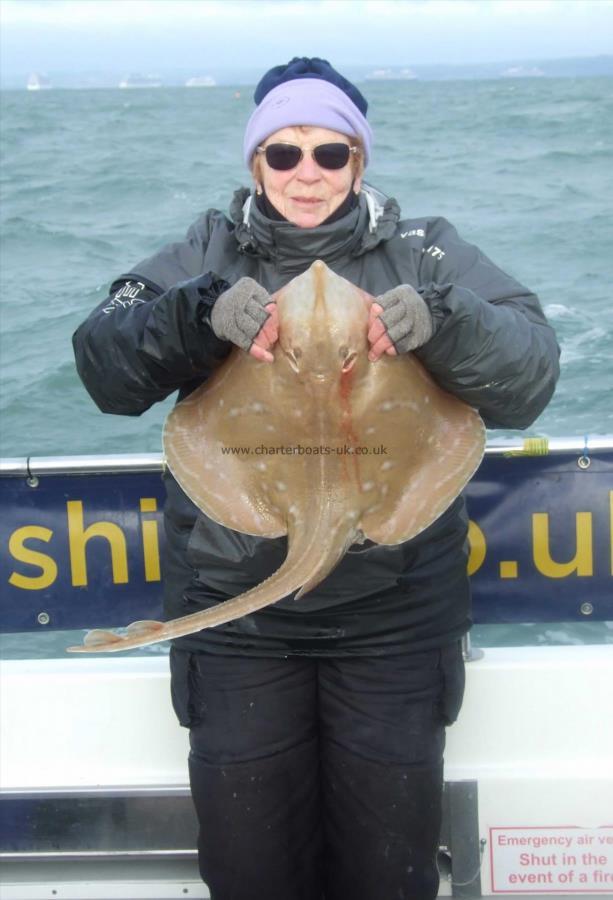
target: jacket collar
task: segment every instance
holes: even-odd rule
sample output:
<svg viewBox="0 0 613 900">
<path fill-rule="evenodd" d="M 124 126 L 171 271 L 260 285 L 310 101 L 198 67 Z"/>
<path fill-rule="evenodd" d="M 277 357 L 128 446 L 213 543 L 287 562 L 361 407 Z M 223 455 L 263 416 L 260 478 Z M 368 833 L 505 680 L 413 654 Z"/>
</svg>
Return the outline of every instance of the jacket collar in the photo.
<svg viewBox="0 0 613 900">
<path fill-rule="evenodd" d="M 235 224 L 235 233 L 240 253 L 272 260 L 278 269 L 285 272 L 302 270 L 317 258 L 332 261 L 343 256 L 358 257 L 393 235 L 401 212 L 396 201 L 365 185 L 360 193 L 359 204 L 343 218 L 330 224 L 307 229 L 302 229 L 286 221 L 275 221 L 268 218 L 258 209 L 252 193 L 244 187 L 235 193 L 230 210 L 231 217 Z"/>
</svg>

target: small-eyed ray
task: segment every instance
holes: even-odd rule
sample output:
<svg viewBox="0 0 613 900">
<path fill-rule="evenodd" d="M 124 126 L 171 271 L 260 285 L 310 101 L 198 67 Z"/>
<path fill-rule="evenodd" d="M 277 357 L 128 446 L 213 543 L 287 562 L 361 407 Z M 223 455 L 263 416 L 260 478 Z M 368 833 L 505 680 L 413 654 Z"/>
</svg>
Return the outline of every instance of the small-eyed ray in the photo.
<svg viewBox="0 0 613 900">
<path fill-rule="evenodd" d="M 288 555 L 279 569 L 259 585 L 214 607 L 167 622 L 135 622 L 122 634 L 97 629 L 88 633 L 82 646 L 69 648 L 74 652 L 118 651 L 186 635 L 244 616 L 296 592 L 296 601 L 328 575 L 351 544 L 367 539 L 388 546 L 409 540 L 434 522 L 459 494 L 482 461 L 486 432 L 477 411 L 439 388 L 413 355 L 384 356 L 374 363 L 368 360 L 368 304 L 362 292 L 318 260 L 303 274 L 291 281 L 277 295 L 279 334 L 272 363 L 260 362 L 238 348 L 210 379 L 172 410 L 164 429 L 164 449 L 168 465 L 183 490 L 205 514 L 227 528 L 262 537 L 288 536 Z"/>
</svg>

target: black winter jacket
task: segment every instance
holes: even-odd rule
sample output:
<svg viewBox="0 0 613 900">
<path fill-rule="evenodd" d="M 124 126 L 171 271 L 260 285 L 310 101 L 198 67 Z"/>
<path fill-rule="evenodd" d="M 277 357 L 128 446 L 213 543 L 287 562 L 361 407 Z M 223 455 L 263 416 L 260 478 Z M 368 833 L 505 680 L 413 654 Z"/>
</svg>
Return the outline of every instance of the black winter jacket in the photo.
<svg viewBox="0 0 613 900">
<path fill-rule="evenodd" d="M 410 284 L 419 291 L 433 313 L 434 335 L 416 354 L 439 384 L 477 409 L 489 427 L 524 428 L 534 421 L 551 398 L 558 375 L 558 346 L 535 295 L 498 268 L 475 247 L 463 241 L 448 221 L 435 217 L 401 220 L 397 203 L 366 186 L 357 207 L 337 222 L 308 230 L 264 217 L 246 189 L 236 192 L 229 217 L 214 209 L 205 213 L 190 227 L 185 241 L 169 245 L 113 282 L 111 294 L 76 331 L 73 339 L 79 375 L 103 412 L 137 415 L 178 389 L 180 399 L 210 375 L 232 348 L 212 333 L 208 314 L 219 293 L 248 274 L 272 293 L 321 258 L 338 274 L 376 296 L 399 284 Z M 376 654 L 426 649 L 453 642 L 470 627 L 470 599 L 466 565 L 466 513 L 460 497 L 443 516 L 413 540 L 390 548 L 367 543 L 353 547 L 323 583 L 297 602 L 291 597 L 241 620 L 176 641 L 182 648 L 224 653 L 242 651 L 255 655 L 318 654 Z M 286 539 L 262 539 L 225 529 L 199 512 L 168 473 L 166 479 L 164 586 L 167 618 L 190 613 L 237 595 L 270 575 L 285 558 Z"/>
</svg>

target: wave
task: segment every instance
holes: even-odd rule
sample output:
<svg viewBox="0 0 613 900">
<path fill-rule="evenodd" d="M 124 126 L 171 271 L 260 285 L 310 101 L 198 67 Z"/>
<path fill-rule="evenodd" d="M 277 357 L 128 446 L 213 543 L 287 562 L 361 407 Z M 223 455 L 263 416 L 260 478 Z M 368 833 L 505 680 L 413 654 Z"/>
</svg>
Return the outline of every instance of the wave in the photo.
<svg viewBox="0 0 613 900">
<path fill-rule="evenodd" d="M 101 301 L 111 280 L 167 241 L 181 238 L 200 210 L 213 206 L 228 208 L 234 188 L 249 181 L 240 156 L 244 125 L 252 107 L 249 91 L 237 102 L 229 89 L 204 92 L 161 90 L 126 99 L 122 91 L 59 91 L 41 99 L 14 92 L 4 105 L 2 292 L 3 364 L 11 383 L 3 425 L 12 451 L 36 438 L 37 453 L 56 452 L 67 443 L 77 452 L 158 449 L 162 409 L 134 421 L 100 415 L 80 385 L 73 366 L 70 336 L 81 320 Z M 613 333 L 610 268 L 613 227 L 606 204 L 612 187 L 613 120 L 609 98 L 610 80 L 532 80 L 528 83 L 500 81 L 365 84 L 376 141 L 368 180 L 397 197 L 408 215 L 446 214 L 466 239 L 478 244 L 497 264 L 537 290 L 563 345 L 563 367 L 559 391 L 542 418 L 551 434 L 580 432 L 610 421 L 613 374 L 609 350 Z"/>
</svg>

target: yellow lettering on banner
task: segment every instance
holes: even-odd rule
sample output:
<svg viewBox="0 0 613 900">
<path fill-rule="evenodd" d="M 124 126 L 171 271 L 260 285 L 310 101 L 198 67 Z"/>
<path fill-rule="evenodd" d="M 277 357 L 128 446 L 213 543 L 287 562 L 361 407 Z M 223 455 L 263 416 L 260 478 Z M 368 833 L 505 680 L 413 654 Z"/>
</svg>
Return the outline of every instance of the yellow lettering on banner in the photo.
<svg viewBox="0 0 613 900">
<path fill-rule="evenodd" d="M 470 520 L 469 523 L 468 538 L 470 546 L 470 552 L 467 569 L 469 575 L 475 574 L 484 562 L 486 554 L 486 541 L 484 533 L 474 521 Z"/>
<path fill-rule="evenodd" d="M 161 577 L 160 566 L 158 532 L 158 525 L 156 520 L 141 519 L 143 539 L 143 554 L 144 560 L 145 578 L 147 582 L 160 581 Z M 148 512 L 156 512 L 157 508 L 156 498 L 141 498 L 140 503 L 140 507 L 141 513 Z"/>
<path fill-rule="evenodd" d="M 578 512 L 576 516 L 576 552 L 573 558 L 567 562 L 561 563 L 553 560 L 550 553 L 549 530 L 549 515 L 545 513 L 536 513 L 532 515 L 533 525 L 533 553 L 535 565 L 538 571 L 545 576 L 553 578 L 564 578 L 575 572 L 578 576 L 593 576 L 592 514 L 588 512 Z"/>
<path fill-rule="evenodd" d="M 67 501 L 67 508 L 70 557 L 73 586 L 84 586 L 88 584 L 87 578 L 86 543 L 93 537 L 104 537 L 109 543 L 111 552 L 113 583 L 128 583 L 128 571 L 126 541 L 125 536 L 121 528 L 114 523 L 102 521 L 92 523 L 89 527 L 84 528 L 83 511 L 83 505 L 81 501 Z"/>
<path fill-rule="evenodd" d="M 28 576 L 13 572 L 9 578 L 9 583 L 15 587 L 30 590 L 40 590 L 48 587 L 56 580 L 58 573 L 58 567 L 54 560 L 46 554 L 29 548 L 25 546 L 25 541 L 32 539 L 49 542 L 54 532 L 46 527 L 32 525 L 22 527 L 13 532 L 9 540 L 9 551 L 15 560 L 41 569 L 41 574 L 36 576 Z"/>
<path fill-rule="evenodd" d="M 518 565 L 517 561 L 501 561 L 499 566 L 500 576 L 503 579 L 513 579 L 518 577 Z"/>
</svg>

